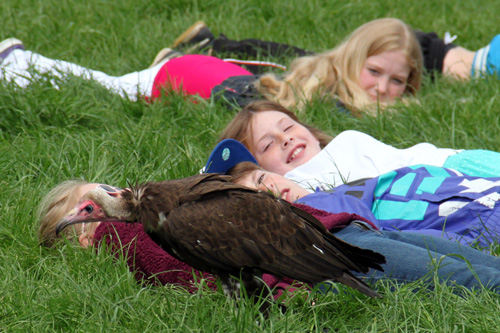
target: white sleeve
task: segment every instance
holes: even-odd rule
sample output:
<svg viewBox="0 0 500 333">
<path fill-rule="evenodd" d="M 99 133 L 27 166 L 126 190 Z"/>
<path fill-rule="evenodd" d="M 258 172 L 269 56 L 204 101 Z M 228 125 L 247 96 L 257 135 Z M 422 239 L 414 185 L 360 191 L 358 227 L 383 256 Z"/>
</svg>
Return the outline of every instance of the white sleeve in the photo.
<svg viewBox="0 0 500 333">
<path fill-rule="evenodd" d="M 421 143 L 406 149 L 399 149 L 384 143 L 364 133 L 350 130 L 342 132 L 336 137 L 315 157 L 303 165 L 289 172 L 284 176 L 296 181 L 306 188 L 314 189 L 318 186 L 331 187 L 362 178 L 375 177 L 392 170 L 413 165 L 422 164 L 442 166 L 448 157 L 458 152 L 457 150 L 436 147 L 429 143 Z"/>
</svg>

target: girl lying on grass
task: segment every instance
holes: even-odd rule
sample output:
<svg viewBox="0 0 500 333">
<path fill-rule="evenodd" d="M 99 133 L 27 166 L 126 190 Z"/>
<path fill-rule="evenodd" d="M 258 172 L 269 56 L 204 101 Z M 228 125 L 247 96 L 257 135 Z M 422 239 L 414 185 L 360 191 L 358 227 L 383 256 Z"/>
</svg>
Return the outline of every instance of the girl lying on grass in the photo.
<svg viewBox="0 0 500 333">
<path fill-rule="evenodd" d="M 439 71 L 463 78 L 497 73 L 500 66 L 500 36 L 495 37 L 488 46 L 476 52 L 446 44 L 432 33 L 428 34 L 417 32 L 417 39 L 414 32 L 400 20 L 385 18 L 369 22 L 356 29 L 339 47 L 311 56 L 292 47 L 293 52 L 301 55 L 290 64 L 289 70 L 279 78 L 273 74 L 257 75 L 235 64 L 211 56 L 197 55 L 185 55 L 170 49 L 162 50 L 150 68 L 118 77 L 110 76 L 102 72 L 88 69 L 68 62 L 49 59 L 35 53 L 25 50 L 22 41 L 12 38 L 0 42 L 0 77 L 25 88 L 37 73 L 49 73 L 57 78 L 71 75 L 94 80 L 125 98 L 136 100 L 139 96 L 155 99 L 172 90 L 188 95 L 197 95 L 204 98 L 225 96 L 228 100 L 242 106 L 253 100 L 264 98 L 280 102 L 284 106 L 300 109 L 304 103 L 318 96 L 335 99 L 340 110 L 347 110 L 359 115 L 366 113 L 375 115 L 380 108 L 401 98 L 413 96 L 420 87 L 422 76 L 422 49 L 426 67 L 429 72 Z M 221 51 L 233 44 L 216 39 L 212 45 L 219 45 Z M 255 54 L 255 49 L 233 45 L 235 49 L 242 48 L 249 55 Z M 177 43 L 190 41 L 199 37 L 188 34 Z M 258 42 L 254 46 L 260 50 L 268 44 Z M 274 54 L 279 55 L 284 51 L 279 44 Z M 203 35 L 213 39 L 213 35 L 206 29 Z"/>
<path fill-rule="evenodd" d="M 422 52 L 425 72 L 431 75 L 437 72 L 452 78 L 467 79 L 478 77 L 488 74 L 493 75 L 500 74 L 500 35 L 496 36 L 488 45 L 477 51 L 472 51 L 452 43 L 453 40 L 442 40 L 433 32 L 425 33 L 421 31 L 413 30 L 416 36 Z M 216 37 L 203 21 L 199 21 L 191 26 L 174 41 L 172 48 L 186 51 L 190 53 L 203 52 L 219 57 L 225 54 L 233 54 L 244 57 L 269 56 L 279 57 L 286 56 L 300 56 L 313 55 L 313 52 L 285 44 L 255 39 L 233 40 L 222 34 Z M 156 61 L 160 60 L 173 49 L 166 48 L 159 52 Z"/>
<path fill-rule="evenodd" d="M 351 130 L 342 132 L 333 138 L 318 130 L 300 122 L 294 113 L 277 103 L 266 101 L 258 101 L 250 104 L 239 112 L 221 133 L 220 140 L 230 138 L 242 142 L 249 150 L 263 169 L 282 175 L 313 191 L 319 186 L 323 188 L 333 187 L 360 179 L 375 177 L 399 168 L 422 164 L 453 169 L 467 175 L 479 177 L 500 177 L 500 153 L 486 150 L 460 150 L 436 147 L 429 143 L 421 143 L 406 149 L 398 149 L 383 143 L 366 134 Z M 206 171 L 211 172 L 209 164 Z"/>
<path fill-rule="evenodd" d="M 231 139 L 221 141 L 212 153 L 207 164 L 210 172 L 229 173 L 237 183 L 262 190 L 269 190 L 280 195 L 284 200 L 300 203 L 333 213 L 338 212 L 355 213 L 374 223 L 380 231 L 401 231 L 407 233 L 415 233 L 440 237 L 471 246 L 490 250 L 498 245 L 500 238 L 500 177 L 494 178 L 471 177 L 450 169 L 427 165 L 417 165 L 393 170 L 378 177 L 361 179 L 327 190 L 321 190 L 311 193 L 293 181 L 273 172 L 266 171 L 255 164 L 247 164 L 256 161 L 249 151 L 240 142 Z"/>
<path fill-rule="evenodd" d="M 8 39 L 0 44 L 1 68 L 0 77 L 8 81 L 14 81 L 19 87 L 25 87 L 36 77 L 36 73 L 49 73 L 56 77 L 71 75 L 95 80 L 114 92 L 126 98 L 134 100 L 141 96 L 154 99 L 171 90 L 181 92 L 186 95 L 197 95 L 203 98 L 225 95 L 228 100 L 244 105 L 252 100 L 264 98 L 278 101 L 286 106 L 300 109 L 304 103 L 318 96 L 335 100 L 341 106 L 355 113 L 364 112 L 375 114 L 378 106 L 390 104 L 406 96 L 413 96 L 420 87 L 422 74 L 422 56 L 420 47 L 414 34 L 408 26 L 399 20 L 387 18 L 370 22 L 357 29 L 338 47 L 317 55 L 301 57 L 292 62 L 288 71 L 279 79 L 273 75 L 256 76 L 242 67 L 211 56 L 201 55 L 184 55 L 174 52 L 170 54 L 150 68 L 119 77 L 115 77 L 63 61 L 49 59 L 29 51 L 25 51 L 22 42 L 16 39 Z"/>
<path fill-rule="evenodd" d="M 202 278 L 207 286 L 212 289 L 217 288 L 214 279 L 211 275 L 201 272 L 194 272 L 191 267 L 171 256 L 152 240 L 145 232 L 141 224 L 109 223 L 86 223 L 69 227 L 56 237 L 55 229 L 58 222 L 73 209 L 83 195 L 98 186 L 107 191 L 109 195 L 116 195 L 123 190 L 106 184 L 90 183 L 80 180 L 71 180 L 62 183 L 52 189 L 41 202 L 39 209 L 39 219 L 38 238 L 42 246 L 49 247 L 55 247 L 61 243 L 62 237 L 77 240 L 82 247 L 94 246 L 99 247 L 102 243 L 106 244 L 111 254 L 118 258 L 125 258 L 131 272 L 133 272 L 137 281 L 142 283 L 158 285 L 173 284 L 183 287 L 192 292 L 200 287 L 199 283 Z M 286 290 L 298 288 L 298 284 L 288 278 L 281 279 L 265 273 L 263 277 L 265 283 L 275 291 L 275 296 L 279 297 Z M 325 225 L 343 224 L 349 222 L 355 218 L 350 214 L 327 214 L 327 218 L 322 215 L 317 216 Z M 315 212 L 307 207 L 303 207 L 306 211 Z"/>
<path fill-rule="evenodd" d="M 500 293 L 500 259 L 454 242 L 434 237 L 396 232 L 378 231 L 374 224 L 360 216 L 348 213 L 334 214 L 314 209 L 305 205 L 297 206 L 314 215 L 331 231 L 337 236 L 348 241 L 383 253 L 388 258 L 384 273 L 370 272 L 363 276 L 374 281 L 381 279 L 391 279 L 399 283 L 409 282 L 423 279 L 431 284 L 434 282 L 432 271 L 435 266 L 440 281 L 453 285 L 460 285 L 470 289 L 485 286 Z M 192 291 L 197 286 L 190 267 L 163 252 L 144 232 L 140 224 L 108 223 L 88 223 L 65 229 L 64 235 L 69 238 L 76 238 L 82 246 L 97 245 L 102 242 L 106 242 L 113 255 L 126 258 L 130 269 L 140 282 L 162 284 L 171 283 L 183 286 Z M 116 195 L 121 190 L 111 186 L 102 184 L 80 182 L 64 182 L 52 190 L 43 201 L 40 207 L 40 221 L 38 237 L 43 246 L 56 246 L 60 239 L 56 238 L 55 227 L 59 220 L 71 210 L 85 192 L 100 186 L 111 195 Z M 292 286 L 292 281 L 280 280 L 272 276 L 265 276 L 265 282 L 278 293 Z M 202 275 L 208 282 L 209 288 L 214 286 L 210 277 Z"/>
<path fill-rule="evenodd" d="M 471 270 L 475 272 L 482 285 L 489 286 L 496 290 L 495 283 L 496 277 L 486 272 L 491 269 L 498 270 L 500 259 L 467 246 L 445 239 L 417 233 L 381 230 L 375 225 L 364 218 L 363 221 L 356 221 L 340 228 L 330 229 L 338 237 L 352 244 L 378 252 L 385 256 L 387 262 L 383 267 L 385 272 L 371 271 L 367 274 L 356 274 L 374 281 L 389 277 L 399 282 L 407 282 L 419 279 L 425 279 L 431 282 L 432 278 L 429 274 L 430 268 L 436 267 L 440 280 L 458 284 L 470 288 L 477 285 L 478 281 Z M 234 182 L 256 189 L 270 191 L 288 201 L 304 204 L 318 209 L 336 210 L 339 205 L 334 200 L 342 200 L 342 196 L 333 198 L 327 193 L 310 194 L 291 180 L 277 174 L 268 172 L 251 162 L 240 162 L 228 170 L 228 174 L 232 176 Z M 354 201 L 348 204 L 348 199 L 339 207 L 357 210 L 364 203 Z M 231 162 L 225 161 L 223 165 L 227 167 L 244 159 L 240 158 Z M 244 152 L 234 155 L 245 156 Z M 226 148 L 219 146 L 221 152 Z M 366 207 L 358 212 L 366 211 Z M 232 144 L 232 151 L 236 148 Z"/>
</svg>

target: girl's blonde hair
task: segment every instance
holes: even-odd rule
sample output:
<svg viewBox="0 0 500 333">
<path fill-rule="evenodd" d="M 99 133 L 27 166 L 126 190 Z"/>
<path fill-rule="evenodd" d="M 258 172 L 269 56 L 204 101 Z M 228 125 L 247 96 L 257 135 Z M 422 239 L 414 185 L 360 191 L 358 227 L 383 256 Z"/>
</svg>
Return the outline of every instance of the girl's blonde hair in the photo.
<svg viewBox="0 0 500 333">
<path fill-rule="evenodd" d="M 55 229 L 58 222 L 73 209 L 80 199 L 80 193 L 79 189 L 83 186 L 90 183 L 82 180 L 68 180 L 60 184 L 51 190 L 45 197 L 39 205 L 38 214 L 39 225 L 38 234 L 38 240 L 42 246 L 53 247 L 63 235 L 69 238 L 78 238 L 84 231 L 88 232 L 97 228 L 97 224 L 90 223 L 84 228 L 82 224 L 77 224 L 71 227 L 66 228 L 59 236 L 56 236 Z"/>
<path fill-rule="evenodd" d="M 310 101 L 315 95 L 336 97 L 355 113 L 361 111 L 374 114 L 376 105 L 360 85 L 359 77 L 365 62 L 368 57 L 391 51 L 402 51 L 408 63 L 410 70 L 405 95 L 414 95 L 421 85 L 423 64 L 421 48 L 411 28 L 399 19 L 385 18 L 368 22 L 357 29 L 336 48 L 316 55 L 297 58 L 291 63 L 290 68 L 282 80 L 277 78 L 274 74 L 268 74 L 261 76 L 257 83 L 258 88 L 265 98 L 278 101 L 286 107 L 302 107 L 305 101 Z"/>
<path fill-rule="evenodd" d="M 239 141 L 248 148 L 253 155 L 255 152 L 252 142 L 254 141 L 251 136 L 252 130 L 252 120 L 255 114 L 259 112 L 272 111 L 276 111 L 281 112 L 288 116 L 295 121 L 309 130 L 316 138 L 320 143 L 320 147 L 324 148 L 333 138 L 320 130 L 303 123 L 297 118 L 296 114 L 279 104 L 275 102 L 264 100 L 263 100 L 250 103 L 240 111 L 235 116 L 222 132 L 219 138 L 219 141 L 230 138 Z"/>
</svg>

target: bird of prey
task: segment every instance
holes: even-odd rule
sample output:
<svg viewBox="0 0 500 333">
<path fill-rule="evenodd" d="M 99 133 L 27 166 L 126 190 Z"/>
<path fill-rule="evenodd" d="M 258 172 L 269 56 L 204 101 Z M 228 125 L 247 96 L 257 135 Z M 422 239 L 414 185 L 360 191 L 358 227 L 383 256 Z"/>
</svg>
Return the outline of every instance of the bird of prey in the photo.
<svg viewBox="0 0 500 333">
<path fill-rule="evenodd" d="M 224 291 L 228 296 L 236 296 L 242 281 L 247 294 L 267 293 L 260 277 L 264 272 L 280 277 L 284 276 L 312 285 L 328 280 L 340 282 L 373 297 L 381 297 L 367 285 L 353 275 L 351 271 L 366 272 L 371 268 L 382 270 L 380 265 L 386 262 L 381 254 L 354 246 L 335 237 L 313 216 L 266 192 L 254 190 L 231 182 L 231 176 L 216 174 L 202 174 L 182 179 L 148 183 L 134 186 L 118 195 L 110 193 L 99 187 L 85 194 L 72 212 L 57 224 L 57 234 L 68 225 L 85 222 L 103 221 L 141 222 L 146 233 L 168 253 L 196 269 L 214 274 L 221 279 Z"/>
</svg>

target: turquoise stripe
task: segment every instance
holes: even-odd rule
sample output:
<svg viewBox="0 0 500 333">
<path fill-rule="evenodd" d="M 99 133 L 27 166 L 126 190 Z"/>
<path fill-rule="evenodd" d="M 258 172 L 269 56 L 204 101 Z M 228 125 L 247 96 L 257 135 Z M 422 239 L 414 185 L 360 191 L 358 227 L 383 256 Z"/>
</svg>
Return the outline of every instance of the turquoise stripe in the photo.
<svg viewBox="0 0 500 333">
<path fill-rule="evenodd" d="M 396 181 L 394 183 L 390 190 L 390 193 L 394 195 L 402 196 L 406 196 L 417 174 L 413 173 L 409 173 L 402 177 Z"/>
<path fill-rule="evenodd" d="M 442 167 L 433 166 L 427 165 L 416 165 L 409 168 L 416 170 L 416 169 L 423 168 L 429 173 L 430 177 L 424 178 L 419 186 L 416 191 L 416 194 L 421 194 L 425 192 L 434 194 L 441 185 L 446 178 L 451 176 L 448 171 Z"/>
<path fill-rule="evenodd" d="M 395 171 L 391 171 L 389 172 L 384 174 L 378 177 L 378 179 L 374 194 L 375 197 L 379 197 L 384 194 L 387 189 L 391 186 L 392 182 L 398 173 Z"/>
<path fill-rule="evenodd" d="M 445 178 L 439 177 L 441 178 L 427 178 L 423 179 L 416 191 L 416 194 L 421 194 L 425 192 L 434 194 L 436 191 L 441 185 L 446 178 Z"/>
<path fill-rule="evenodd" d="M 376 200 L 372 207 L 372 211 L 377 219 L 382 220 L 390 220 L 394 219 L 407 220 L 423 220 L 429 203 L 421 201 L 415 201 L 403 202 L 383 200 Z"/>
<path fill-rule="evenodd" d="M 450 175 L 447 170 L 443 167 L 435 166 L 420 164 L 417 165 L 414 165 L 409 167 L 410 169 L 415 170 L 423 168 L 432 176 L 441 177 L 449 177 Z M 449 156 L 448 159 L 450 158 Z"/>
<path fill-rule="evenodd" d="M 429 173 L 431 176 L 436 177 L 450 177 L 450 175 L 447 170 L 441 167 L 431 166 L 428 165 L 424 167 Z"/>
</svg>

